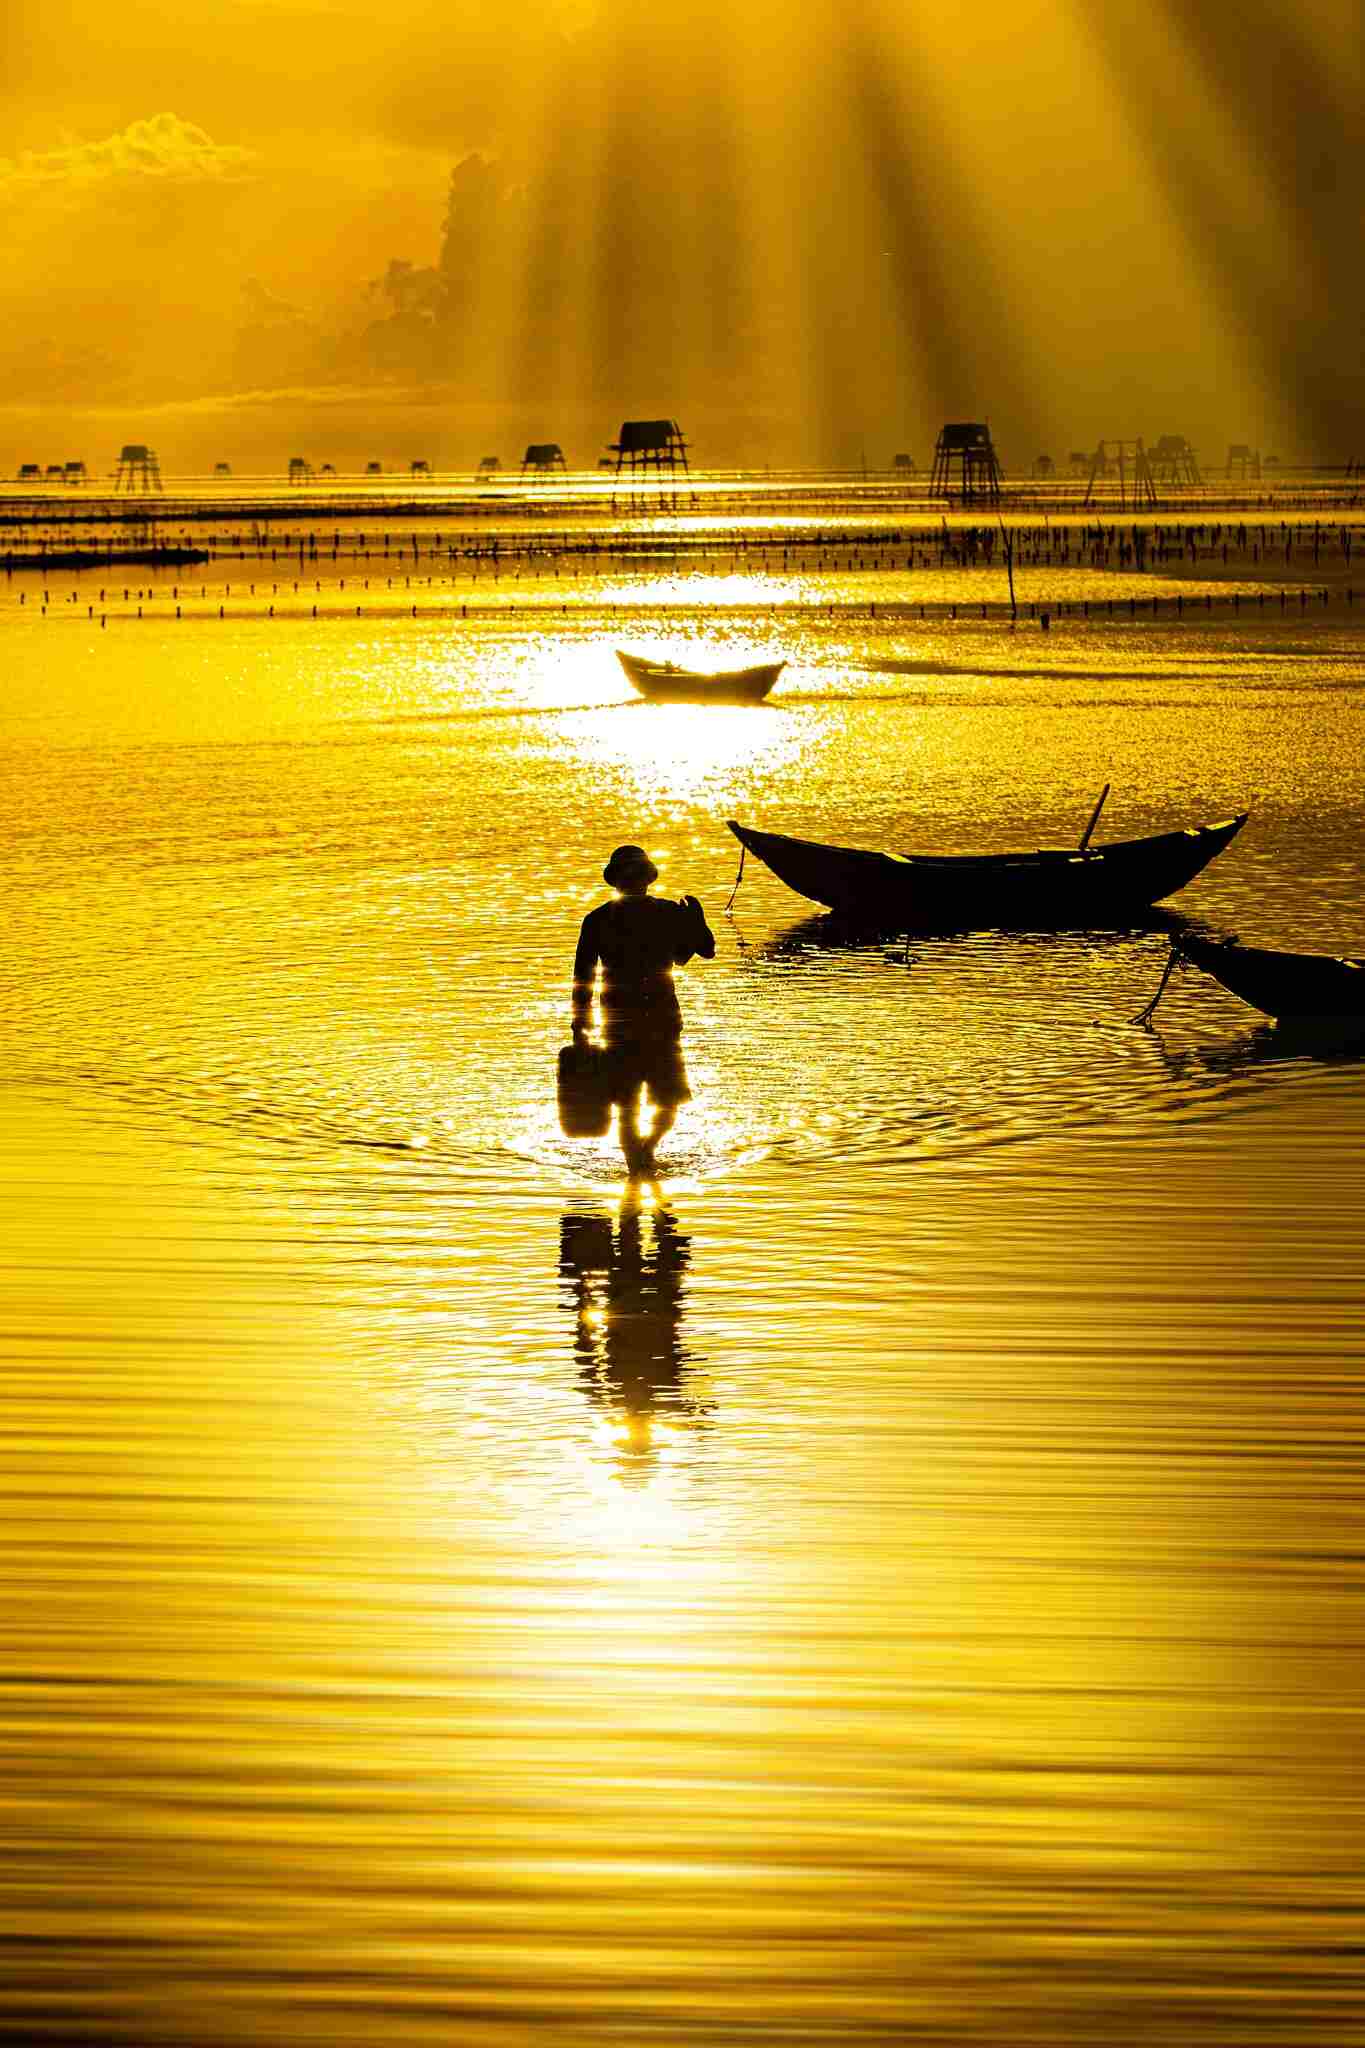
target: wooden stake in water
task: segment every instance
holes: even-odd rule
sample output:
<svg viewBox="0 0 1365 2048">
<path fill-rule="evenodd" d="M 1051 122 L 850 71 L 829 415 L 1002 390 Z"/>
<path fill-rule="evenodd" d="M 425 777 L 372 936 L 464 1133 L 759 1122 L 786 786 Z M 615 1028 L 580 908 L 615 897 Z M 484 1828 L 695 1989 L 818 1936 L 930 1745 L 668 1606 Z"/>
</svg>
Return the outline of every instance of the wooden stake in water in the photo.
<svg viewBox="0 0 1365 2048">
<path fill-rule="evenodd" d="M 1012 623 L 1017 622 L 1017 606 L 1013 574 L 1013 538 L 1006 528 L 1002 515 L 998 514 L 1008 578 Z"/>
</svg>

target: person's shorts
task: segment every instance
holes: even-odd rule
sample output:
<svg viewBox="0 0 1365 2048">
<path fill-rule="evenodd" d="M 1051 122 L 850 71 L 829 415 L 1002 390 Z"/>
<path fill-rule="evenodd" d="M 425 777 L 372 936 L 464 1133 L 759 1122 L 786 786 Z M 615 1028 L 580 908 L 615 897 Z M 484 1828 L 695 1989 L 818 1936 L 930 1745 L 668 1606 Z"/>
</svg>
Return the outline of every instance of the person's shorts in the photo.
<svg viewBox="0 0 1365 2048">
<path fill-rule="evenodd" d="M 692 1098 L 679 1039 L 659 1037 L 636 1041 L 624 1041 L 608 1044 L 611 1073 L 609 1100 L 617 1104 L 629 1103 L 644 1087 L 655 1106 L 676 1107 Z"/>
</svg>

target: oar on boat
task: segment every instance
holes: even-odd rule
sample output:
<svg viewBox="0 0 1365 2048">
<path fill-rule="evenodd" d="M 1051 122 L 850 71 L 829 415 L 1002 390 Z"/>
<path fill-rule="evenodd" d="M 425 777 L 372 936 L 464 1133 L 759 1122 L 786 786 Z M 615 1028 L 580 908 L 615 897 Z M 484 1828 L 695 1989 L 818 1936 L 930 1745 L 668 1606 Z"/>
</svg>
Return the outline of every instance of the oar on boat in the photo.
<svg viewBox="0 0 1365 2048">
<path fill-rule="evenodd" d="M 1112 786 L 1107 782 L 1102 790 L 1079 842 L 1078 851 L 1084 855 Z"/>
</svg>

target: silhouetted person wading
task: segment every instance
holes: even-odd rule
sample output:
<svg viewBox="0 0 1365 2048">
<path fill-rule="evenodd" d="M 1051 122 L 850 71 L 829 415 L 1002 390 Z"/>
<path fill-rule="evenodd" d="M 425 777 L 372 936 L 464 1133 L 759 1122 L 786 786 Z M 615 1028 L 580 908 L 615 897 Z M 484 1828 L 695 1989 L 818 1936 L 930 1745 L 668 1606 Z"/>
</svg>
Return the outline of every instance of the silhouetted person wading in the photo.
<svg viewBox="0 0 1365 2048">
<path fill-rule="evenodd" d="M 597 970 L 601 966 L 600 1008 L 610 1076 L 610 1100 L 619 1107 L 618 1135 L 629 1173 L 653 1173 L 655 1145 L 673 1125 L 678 1107 L 691 1096 L 681 1049 L 682 1018 L 673 982 L 673 969 L 695 957 L 714 958 L 715 942 L 696 897 L 684 896 L 680 903 L 648 895 L 658 871 L 642 849 L 628 844 L 613 851 L 602 877 L 619 894 L 584 918 L 575 956 L 572 1029 L 576 1045 L 587 1042 Z M 643 1135 L 638 1122 L 642 1090 L 647 1090 L 654 1107 L 653 1127 Z"/>
</svg>

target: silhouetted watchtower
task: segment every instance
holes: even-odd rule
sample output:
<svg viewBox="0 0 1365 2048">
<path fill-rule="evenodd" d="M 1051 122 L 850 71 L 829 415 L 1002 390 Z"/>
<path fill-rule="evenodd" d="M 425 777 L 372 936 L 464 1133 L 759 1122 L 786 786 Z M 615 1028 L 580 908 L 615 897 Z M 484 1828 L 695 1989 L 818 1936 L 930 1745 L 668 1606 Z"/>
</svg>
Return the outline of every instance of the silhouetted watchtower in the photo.
<svg viewBox="0 0 1365 2048">
<path fill-rule="evenodd" d="M 290 457 L 288 468 L 288 479 L 291 485 L 302 485 L 312 477 L 312 466 L 306 459 L 300 456 Z"/>
<path fill-rule="evenodd" d="M 963 503 L 977 499 L 999 500 L 1001 472 L 988 425 L 984 423 L 945 423 L 938 437 L 930 483 L 930 494 L 960 498 Z"/>
<path fill-rule="evenodd" d="M 1202 481 L 1194 449 L 1184 435 L 1162 435 L 1148 455 L 1154 483 L 1169 488 L 1198 487 Z"/>
<path fill-rule="evenodd" d="M 1119 507 L 1144 505 L 1154 506 L 1157 500 L 1155 484 L 1142 437 L 1134 439 L 1100 440 L 1091 459 L 1090 476 L 1083 504 L 1090 505 L 1097 481 L 1117 476 Z"/>
<path fill-rule="evenodd" d="M 678 423 L 671 419 L 623 421 L 617 442 L 610 445 L 610 452 L 616 456 L 615 475 L 618 482 L 625 470 L 632 481 L 654 477 L 661 498 L 666 490 L 676 498 L 679 474 L 691 483 L 686 442 Z"/>
<path fill-rule="evenodd" d="M 566 474 L 566 464 L 560 444 L 554 443 L 527 445 L 521 466 L 521 473 L 524 477 L 529 472 L 533 475 L 547 478 L 556 472 Z"/>
<path fill-rule="evenodd" d="M 916 466 L 913 456 L 907 452 L 897 452 L 893 459 L 893 469 L 897 472 L 913 474 L 916 470 Z"/>
<path fill-rule="evenodd" d="M 114 482 L 115 493 L 125 490 L 131 493 L 140 491 L 144 494 L 161 493 L 163 489 L 159 461 L 155 451 L 145 444 L 124 444 L 119 455 Z"/>
<path fill-rule="evenodd" d="M 84 460 L 67 460 L 63 466 L 63 479 L 65 483 L 70 484 L 82 485 L 87 482 L 87 469 Z"/>
<path fill-rule="evenodd" d="M 1249 444 L 1233 444 L 1228 447 L 1227 474 L 1229 479 L 1237 477 L 1243 481 L 1261 479 L 1261 458 L 1259 450 L 1253 450 Z"/>
<path fill-rule="evenodd" d="M 411 477 L 429 477 L 431 473 L 429 460 L 422 458 L 415 458 L 410 461 L 409 469 Z"/>
</svg>

